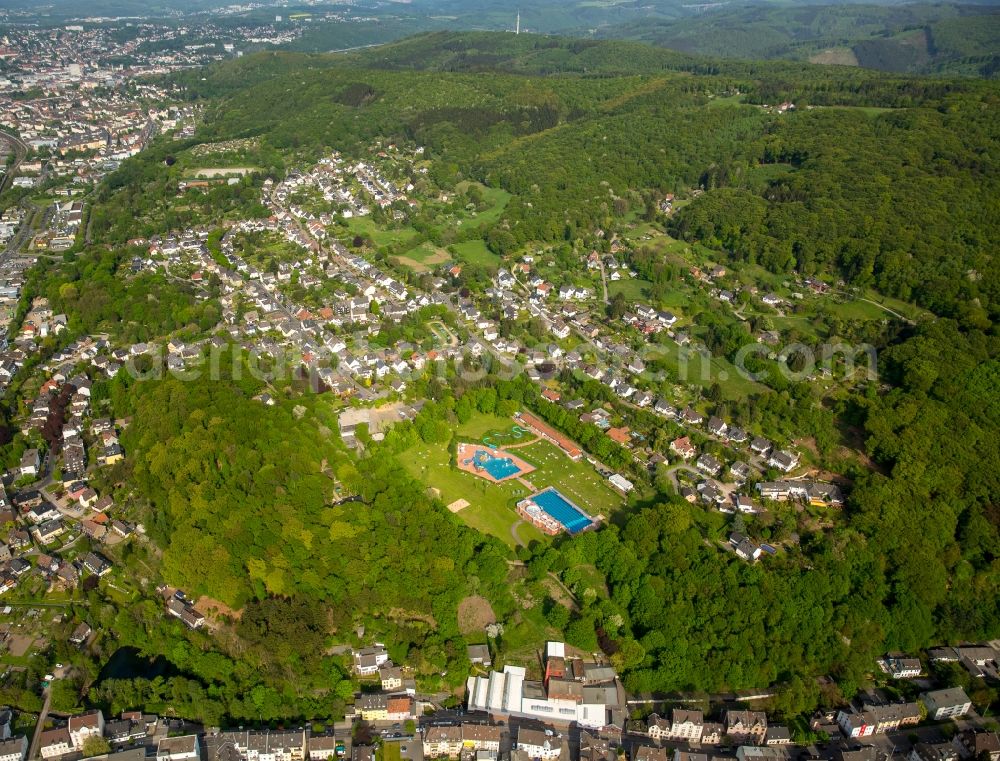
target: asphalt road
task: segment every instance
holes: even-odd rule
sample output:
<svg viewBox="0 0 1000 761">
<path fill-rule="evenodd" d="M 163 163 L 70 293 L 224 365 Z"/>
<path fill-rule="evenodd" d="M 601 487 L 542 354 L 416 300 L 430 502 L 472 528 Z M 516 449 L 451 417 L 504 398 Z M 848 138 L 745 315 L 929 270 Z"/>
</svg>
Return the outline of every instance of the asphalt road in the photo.
<svg viewBox="0 0 1000 761">
<path fill-rule="evenodd" d="M 38 754 L 41 734 L 45 725 L 50 707 L 51 699 L 51 687 L 46 687 L 43 692 L 44 700 L 38 719 L 26 759 L 33 759 L 38 757 Z"/>
<path fill-rule="evenodd" d="M 0 192 L 7 190 L 11 184 L 18 168 L 25 158 L 27 151 L 27 146 L 18 138 L 4 132 L 0 132 L 0 140 L 8 144 L 16 157 L 14 162 L 5 173 L 2 181 L 0 181 Z"/>
</svg>

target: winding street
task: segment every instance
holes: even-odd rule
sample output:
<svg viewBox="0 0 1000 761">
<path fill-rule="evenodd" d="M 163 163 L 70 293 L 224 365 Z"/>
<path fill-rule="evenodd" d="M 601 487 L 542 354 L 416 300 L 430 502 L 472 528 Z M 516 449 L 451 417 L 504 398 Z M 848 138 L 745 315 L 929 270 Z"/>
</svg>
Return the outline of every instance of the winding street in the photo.
<svg viewBox="0 0 1000 761">
<path fill-rule="evenodd" d="M 694 467 L 685 463 L 678 463 L 668 468 L 666 472 L 675 491 L 679 494 L 680 490 L 679 482 L 676 474 L 679 471 L 687 472 L 700 478 L 702 477 L 701 472 Z"/>
</svg>

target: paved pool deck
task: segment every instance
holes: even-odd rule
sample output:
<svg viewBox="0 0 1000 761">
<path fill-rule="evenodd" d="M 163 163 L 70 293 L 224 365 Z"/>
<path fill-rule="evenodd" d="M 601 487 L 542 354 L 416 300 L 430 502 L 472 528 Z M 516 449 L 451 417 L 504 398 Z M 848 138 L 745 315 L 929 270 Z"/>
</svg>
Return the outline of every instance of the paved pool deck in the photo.
<svg viewBox="0 0 1000 761">
<path fill-rule="evenodd" d="M 459 470 L 469 473 L 492 483 L 502 483 L 520 477 L 535 470 L 534 466 L 514 454 L 501 449 L 491 449 L 483 444 L 459 443 L 457 447 L 456 458 L 456 464 Z M 518 468 L 502 478 L 495 478 L 487 469 L 475 466 L 476 452 L 485 451 L 489 456 L 501 459 L 508 459 Z"/>
</svg>

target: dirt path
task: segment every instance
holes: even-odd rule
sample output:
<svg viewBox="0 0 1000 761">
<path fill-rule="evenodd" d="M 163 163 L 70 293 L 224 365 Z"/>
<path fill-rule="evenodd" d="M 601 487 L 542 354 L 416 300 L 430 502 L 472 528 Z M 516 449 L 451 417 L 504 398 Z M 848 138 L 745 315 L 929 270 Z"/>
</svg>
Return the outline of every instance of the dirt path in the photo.
<svg viewBox="0 0 1000 761">
<path fill-rule="evenodd" d="M 874 300 L 867 298 L 858 296 L 844 291 L 836 290 L 832 290 L 831 292 L 837 293 L 848 296 L 857 300 L 865 302 L 875 306 L 901 320 L 908 325 L 915 325 L 916 323 L 903 315 L 884 305 Z"/>
<path fill-rule="evenodd" d="M 510 533 L 513 539 L 518 546 L 527 546 L 526 542 L 519 536 L 517 529 L 525 522 L 522 520 L 518 520 L 510 526 Z"/>
<path fill-rule="evenodd" d="M 510 444 L 506 444 L 499 447 L 502 449 L 513 449 L 528 446 L 532 444 L 536 443 L 540 440 L 537 436 L 531 439 L 532 440 Z"/>
</svg>

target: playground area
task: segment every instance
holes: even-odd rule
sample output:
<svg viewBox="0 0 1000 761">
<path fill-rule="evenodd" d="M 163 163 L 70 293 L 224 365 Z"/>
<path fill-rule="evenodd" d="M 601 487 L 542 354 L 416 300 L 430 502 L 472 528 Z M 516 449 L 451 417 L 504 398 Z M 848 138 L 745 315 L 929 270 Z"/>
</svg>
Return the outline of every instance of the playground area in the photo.
<svg viewBox="0 0 1000 761">
<path fill-rule="evenodd" d="M 460 443 L 457 447 L 457 468 L 494 483 L 499 483 L 534 471 L 535 467 L 524 460 L 502 449 L 490 448 L 486 445 Z"/>
</svg>

